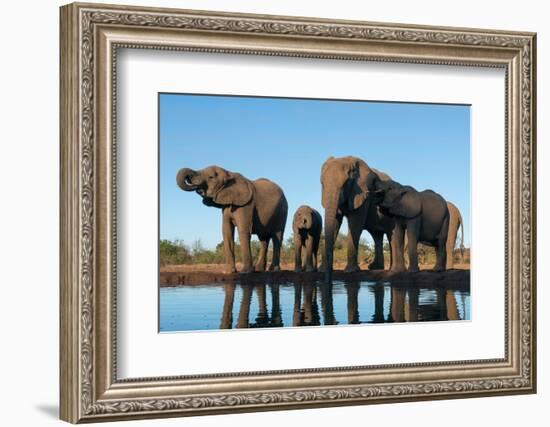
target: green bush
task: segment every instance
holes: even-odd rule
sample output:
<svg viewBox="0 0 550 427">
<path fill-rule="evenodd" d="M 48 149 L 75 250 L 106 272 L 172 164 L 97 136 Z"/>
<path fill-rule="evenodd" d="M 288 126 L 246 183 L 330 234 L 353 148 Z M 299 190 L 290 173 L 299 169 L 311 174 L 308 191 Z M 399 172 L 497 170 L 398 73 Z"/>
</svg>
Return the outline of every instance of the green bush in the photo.
<svg viewBox="0 0 550 427">
<path fill-rule="evenodd" d="M 183 264 L 188 263 L 191 258 L 191 255 L 189 250 L 182 240 L 168 241 L 170 240 L 161 240 L 159 247 L 159 256 L 161 265 L 174 264 Z"/>
<path fill-rule="evenodd" d="M 225 262 L 223 241 L 218 244 L 214 250 L 205 249 L 200 239 L 194 242 L 190 249 L 182 240 L 160 240 L 160 265 L 195 264 L 221 264 Z M 339 233 L 334 246 L 334 263 L 347 263 L 347 236 Z M 281 264 L 294 264 L 294 240 L 292 235 L 283 242 L 281 250 Z M 374 258 L 374 246 L 368 243 L 366 239 L 362 238 L 359 244 L 358 256 L 359 262 L 369 264 Z M 419 244 L 418 249 L 419 264 L 435 264 L 435 248 Z M 253 239 L 251 246 L 253 261 L 258 258 L 261 243 Z M 321 236 L 318 257 L 318 264 L 321 265 L 325 250 L 323 236 Z M 240 243 L 235 242 L 235 254 L 236 262 L 242 262 Z M 386 240 L 383 247 L 385 260 L 390 260 L 389 245 Z M 469 263 L 469 250 L 467 247 L 464 251 L 464 262 Z M 460 251 L 455 249 L 454 256 L 455 262 L 460 262 Z M 268 252 L 268 261 L 272 255 L 272 242 Z"/>
</svg>

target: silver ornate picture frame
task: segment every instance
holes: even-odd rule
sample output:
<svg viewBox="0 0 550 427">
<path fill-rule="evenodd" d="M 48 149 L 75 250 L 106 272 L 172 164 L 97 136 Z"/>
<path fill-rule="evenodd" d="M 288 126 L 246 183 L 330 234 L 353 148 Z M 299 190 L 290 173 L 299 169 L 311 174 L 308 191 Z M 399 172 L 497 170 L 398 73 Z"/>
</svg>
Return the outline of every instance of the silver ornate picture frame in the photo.
<svg viewBox="0 0 550 427">
<path fill-rule="evenodd" d="M 60 262 L 60 418 L 71 423 L 314 407 L 530 393 L 536 392 L 536 101 L 536 34 L 530 33 L 361 22 L 90 4 L 72 4 L 61 7 L 60 122 L 61 147 Z M 116 64 L 118 48 L 175 50 L 219 53 L 425 64 L 463 65 L 503 68 L 506 76 L 505 161 L 505 267 L 505 358 L 499 359 L 370 366 L 348 366 L 230 374 L 226 373 L 173 377 L 117 379 L 116 290 L 117 245 L 116 224 Z"/>
</svg>

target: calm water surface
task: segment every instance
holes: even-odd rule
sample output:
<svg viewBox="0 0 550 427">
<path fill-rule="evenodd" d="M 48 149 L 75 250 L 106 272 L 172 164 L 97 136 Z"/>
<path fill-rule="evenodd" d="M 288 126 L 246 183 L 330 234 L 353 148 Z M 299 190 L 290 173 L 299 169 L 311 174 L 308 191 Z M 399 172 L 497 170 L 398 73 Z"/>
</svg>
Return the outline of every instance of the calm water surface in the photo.
<svg viewBox="0 0 550 427">
<path fill-rule="evenodd" d="M 284 327 L 427 321 L 470 320 L 470 292 L 447 289 L 402 288 L 386 283 L 335 281 L 331 287 L 321 283 L 290 283 L 254 285 L 246 284 L 214 284 L 160 288 L 160 332 L 243 328 Z"/>
</svg>

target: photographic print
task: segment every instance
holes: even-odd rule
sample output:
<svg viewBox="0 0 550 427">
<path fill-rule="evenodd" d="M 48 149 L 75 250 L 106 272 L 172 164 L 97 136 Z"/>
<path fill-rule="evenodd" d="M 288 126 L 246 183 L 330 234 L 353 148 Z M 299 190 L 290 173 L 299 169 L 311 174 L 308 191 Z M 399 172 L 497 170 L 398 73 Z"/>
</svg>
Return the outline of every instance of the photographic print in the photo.
<svg viewBox="0 0 550 427">
<path fill-rule="evenodd" d="M 159 93 L 159 332 L 174 332 L 244 328 L 364 325 L 379 323 L 470 320 L 470 105 L 387 102 L 356 100 L 286 98 L 207 94 Z"/>
<path fill-rule="evenodd" d="M 73 423 L 370 404 L 535 393 L 537 376 L 536 303 L 536 34 L 531 32 L 461 28 L 112 5 L 72 4 L 60 8 L 60 418 Z M 251 348 L 267 348 L 266 357 L 249 357 Z M 214 348 L 229 348 L 221 358 Z"/>
</svg>

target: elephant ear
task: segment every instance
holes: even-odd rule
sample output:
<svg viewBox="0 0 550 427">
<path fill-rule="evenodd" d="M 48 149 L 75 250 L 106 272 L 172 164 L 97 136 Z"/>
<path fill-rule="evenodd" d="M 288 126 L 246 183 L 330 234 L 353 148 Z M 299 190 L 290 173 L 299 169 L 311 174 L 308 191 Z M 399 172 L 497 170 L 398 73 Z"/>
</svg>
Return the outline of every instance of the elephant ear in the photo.
<svg viewBox="0 0 550 427">
<path fill-rule="evenodd" d="M 219 205 L 225 206 L 229 205 L 240 206 L 244 206 L 251 201 L 253 194 L 253 185 L 248 179 L 237 173 L 228 172 L 224 184 L 218 191 L 213 198 L 214 202 Z"/>
<path fill-rule="evenodd" d="M 411 187 L 406 186 L 394 191 L 400 191 L 400 198 L 397 199 L 393 206 L 389 208 L 390 214 L 398 216 L 407 219 L 411 219 L 421 214 L 422 210 L 422 206 L 420 196 L 418 192 Z"/>
<path fill-rule="evenodd" d="M 352 180 L 351 188 L 348 200 L 348 206 L 349 210 L 355 210 L 362 206 L 366 199 L 369 193 L 369 184 L 372 179 L 373 174 L 371 170 L 363 160 L 355 158 L 350 168 L 349 173 Z"/>
<path fill-rule="evenodd" d="M 385 173 L 374 168 L 370 168 L 372 173 L 374 173 L 376 177 L 379 181 L 386 182 L 391 181 L 391 177 Z"/>
</svg>

